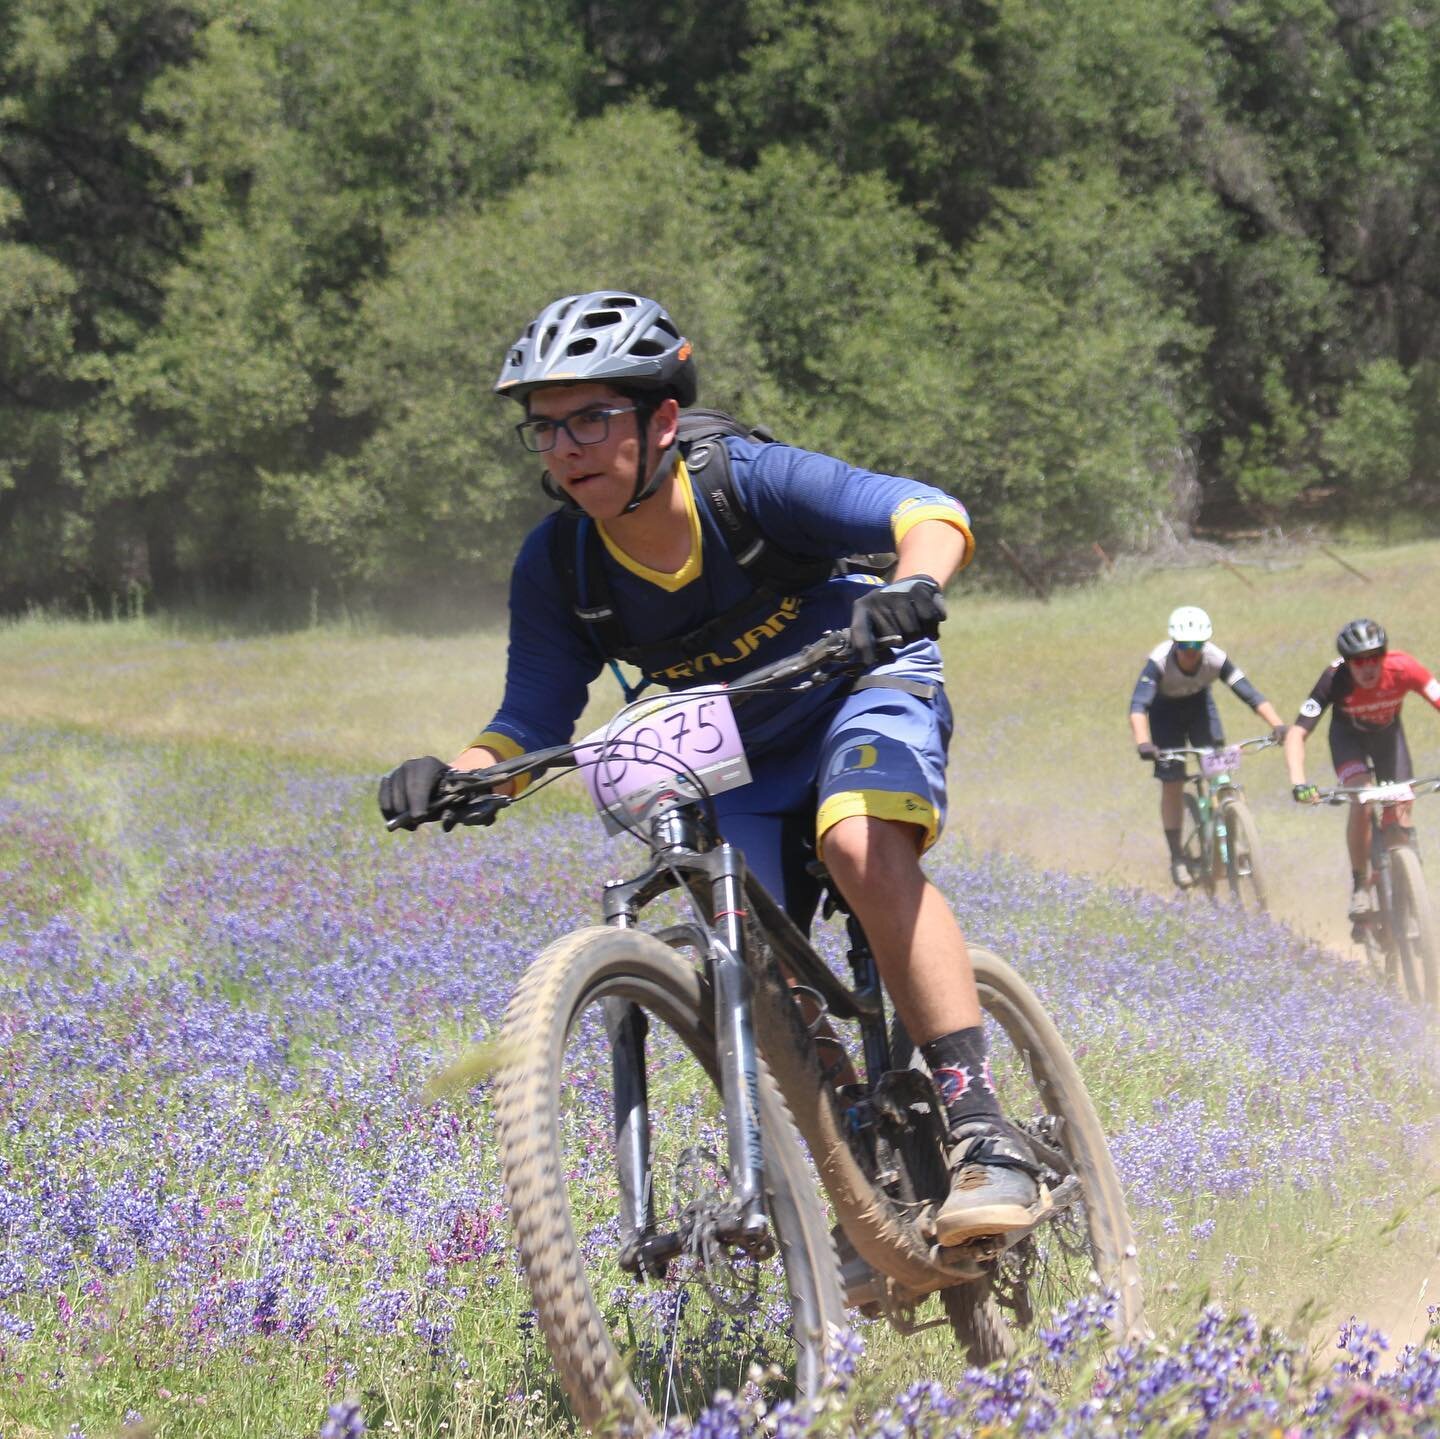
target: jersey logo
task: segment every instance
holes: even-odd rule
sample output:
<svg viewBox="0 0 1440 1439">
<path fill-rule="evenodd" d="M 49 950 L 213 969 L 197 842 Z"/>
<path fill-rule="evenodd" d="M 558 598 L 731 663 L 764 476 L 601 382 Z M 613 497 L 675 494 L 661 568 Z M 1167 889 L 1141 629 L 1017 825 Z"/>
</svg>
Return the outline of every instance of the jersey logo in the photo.
<svg viewBox="0 0 1440 1439">
<path fill-rule="evenodd" d="M 832 778 L 848 771 L 865 770 L 874 767 L 878 760 L 878 752 L 874 742 L 880 736 L 871 735 L 863 737 L 840 753 L 831 764 L 830 774 Z"/>
<path fill-rule="evenodd" d="M 653 677 L 670 681 L 693 678 L 709 670 L 736 663 L 749 657 L 765 640 L 777 637 L 799 614 L 801 602 L 798 597 L 788 597 L 782 600 L 778 609 L 758 625 L 735 638 L 730 651 L 725 653 L 713 650 L 698 654 L 695 658 L 656 671 Z"/>
<path fill-rule="evenodd" d="M 1322 708 L 1319 702 L 1311 696 L 1305 700 L 1301 707 L 1300 712 L 1302 716 L 1309 718 L 1316 718 L 1321 714 Z"/>
</svg>

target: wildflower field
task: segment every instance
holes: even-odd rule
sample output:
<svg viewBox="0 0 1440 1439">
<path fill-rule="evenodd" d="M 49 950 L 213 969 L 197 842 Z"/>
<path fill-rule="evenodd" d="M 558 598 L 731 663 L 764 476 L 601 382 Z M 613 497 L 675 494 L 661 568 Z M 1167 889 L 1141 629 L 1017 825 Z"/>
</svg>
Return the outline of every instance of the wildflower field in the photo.
<svg viewBox="0 0 1440 1439">
<path fill-rule="evenodd" d="M 595 891 L 631 857 L 558 785 L 485 830 L 386 835 L 373 805 L 377 773 L 409 753 L 454 754 L 490 711 L 504 646 L 496 625 L 426 639 L 348 624 L 253 637 L 143 620 L 80 625 L 37 616 L 0 633 L 0 1439 L 334 1439 L 564 1434 L 569 1425 L 509 1250 L 485 1085 L 429 1099 L 426 1081 L 491 1034 L 520 972 L 543 943 L 596 917 Z M 1366 581 L 1320 559 L 1282 569 L 1149 575 L 1036 603 L 957 594 L 944 638 L 956 717 L 951 825 L 930 866 L 973 938 L 1011 959 L 1037 988 L 1071 1044 L 1107 1127 L 1139 1235 L 1154 1342 L 1107 1354 L 1092 1305 L 1053 1319 L 1009 1369 L 968 1373 L 941 1327 L 904 1340 L 867 1321 L 845 1340 L 843 1382 L 818 1415 L 762 1413 L 743 1393 L 703 1421 L 710 1436 L 819 1433 L 863 1439 L 928 1439 L 975 1434 L 1440 1434 L 1440 1346 L 1425 1331 L 1440 1285 L 1440 1052 L 1436 1029 L 1370 982 L 1345 941 L 1342 818 L 1294 807 L 1273 754 L 1245 768 L 1279 921 L 1241 916 L 1168 891 L 1152 781 L 1135 763 L 1123 712 L 1136 671 L 1174 603 L 1200 602 L 1216 617 L 1218 639 L 1289 716 L 1328 657 L 1328 635 L 1355 612 L 1378 613 L 1397 641 L 1439 669 L 1440 545 L 1348 553 Z M 1419 772 L 1440 770 L 1440 717 L 1413 700 L 1405 715 Z M 1436 893 L 1440 806 L 1418 805 L 1417 824 Z M 1235 739 L 1251 719 L 1223 694 L 1220 711 Z"/>
<path fill-rule="evenodd" d="M 623 863 L 627 841 L 604 841 L 594 821 L 548 796 L 488 831 L 387 836 L 374 813 L 373 776 L 207 745 L 109 739 L 88 731 L 0 724 L 0 1413 L 2 1439 L 58 1434 L 175 1436 L 548 1433 L 567 1423 L 509 1251 L 484 1086 L 431 1102 L 424 1082 L 495 1026 L 519 972 L 542 941 L 593 919 L 596 883 Z M 933 870 L 973 937 L 1011 958 L 1039 990 L 1075 1050 L 1110 1132 L 1141 1240 L 1157 1343 L 1106 1357 L 1088 1338 L 1093 1312 L 1062 1315 L 1044 1331 L 1045 1383 L 1025 1359 L 1002 1373 L 970 1374 L 934 1331 L 901 1345 L 879 1325 L 861 1324 L 853 1378 L 817 1425 L 877 1438 L 974 1432 L 1317 1431 L 1434 1432 L 1440 1420 L 1440 1352 L 1385 1356 L 1364 1323 L 1344 1330 L 1337 1372 L 1303 1305 L 1413 1281 L 1440 1237 L 1433 1194 L 1440 1074 L 1433 1029 L 1349 964 L 1276 924 L 1033 869 L 945 842 Z M 799 1430 L 802 1416 L 759 1416 L 741 1398 L 706 1419 L 714 1434 Z"/>
</svg>

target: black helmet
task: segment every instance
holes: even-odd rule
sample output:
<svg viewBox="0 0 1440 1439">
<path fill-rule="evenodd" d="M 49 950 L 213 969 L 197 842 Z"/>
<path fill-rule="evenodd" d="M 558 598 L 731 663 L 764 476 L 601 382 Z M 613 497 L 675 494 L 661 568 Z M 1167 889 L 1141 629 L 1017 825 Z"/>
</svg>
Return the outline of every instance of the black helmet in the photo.
<svg viewBox="0 0 1440 1439">
<path fill-rule="evenodd" d="M 683 408 L 695 403 L 697 378 L 691 347 L 660 303 L 632 293 L 617 291 L 595 291 L 561 298 L 546 306 L 508 351 L 494 391 L 523 401 L 535 387 L 598 381 L 630 392 L 649 393 L 657 400 L 671 394 Z"/>
<path fill-rule="evenodd" d="M 1338 633 L 1336 643 L 1338 654 L 1348 660 L 1364 654 L 1386 651 L 1387 637 L 1384 628 L 1373 619 L 1363 618 L 1348 622 Z"/>
</svg>

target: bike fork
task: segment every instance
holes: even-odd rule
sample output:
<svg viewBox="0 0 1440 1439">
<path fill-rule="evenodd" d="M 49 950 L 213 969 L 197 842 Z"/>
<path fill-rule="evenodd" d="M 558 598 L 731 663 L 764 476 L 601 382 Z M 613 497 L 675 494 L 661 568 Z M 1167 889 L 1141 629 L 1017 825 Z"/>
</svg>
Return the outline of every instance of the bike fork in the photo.
<svg viewBox="0 0 1440 1439">
<path fill-rule="evenodd" d="M 654 1219 L 645 1043 L 649 1021 L 639 1006 L 622 999 L 608 998 L 602 1002 L 612 1061 L 614 1125 L 620 1194 L 620 1267 L 628 1272 L 663 1276 L 669 1253 L 653 1253 Z"/>
<path fill-rule="evenodd" d="M 722 942 L 714 944 L 711 968 L 715 994 L 717 1046 L 728 1141 L 730 1182 L 735 1207 L 719 1235 L 754 1252 L 768 1252 L 769 1228 L 763 1197 L 764 1168 L 759 1109 L 759 1058 L 752 1017 L 753 982 L 745 963 L 744 861 L 733 847 L 723 843 L 714 854 L 715 865 L 712 874 L 713 911 Z"/>
</svg>

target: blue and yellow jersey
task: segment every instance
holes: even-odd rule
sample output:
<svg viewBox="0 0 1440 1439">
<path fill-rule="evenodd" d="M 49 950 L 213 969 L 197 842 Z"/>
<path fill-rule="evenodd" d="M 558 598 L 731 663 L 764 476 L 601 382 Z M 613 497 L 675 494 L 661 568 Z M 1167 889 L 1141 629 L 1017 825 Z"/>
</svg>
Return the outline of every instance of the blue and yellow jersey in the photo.
<svg viewBox="0 0 1440 1439">
<path fill-rule="evenodd" d="M 669 689 L 728 682 L 803 646 L 825 631 L 848 626 L 854 598 L 875 579 L 863 575 L 832 576 L 793 596 L 762 595 L 732 556 L 721 531 L 681 461 L 676 471 L 691 531 L 690 556 L 675 573 L 650 570 L 619 550 L 600 524 L 608 589 L 628 639 L 634 646 L 660 646 L 648 678 Z M 895 550 L 908 531 L 925 520 L 941 520 L 963 531 L 967 563 L 974 550 L 967 512 L 957 500 L 918 481 L 861 470 L 828 456 L 787 446 L 726 437 L 734 486 L 741 502 L 770 542 L 795 555 L 833 557 Z M 553 516 L 536 527 L 523 544 L 512 575 L 506 688 L 500 708 L 475 743 L 487 745 L 504 757 L 569 741 L 604 658 L 572 607 L 567 584 L 554 563 Z M 796 727 L 829 712 L 841 696 L 831 686 L 796 694 L 756 695 L 736 707 L 747 749 L 758 753 L 781 742 Z M 922 640 L 878 669 L 923 680 L 940 679 L 939 647 Z M 700 655 L 665 654 L 664 641 L 680 639 L 733 609 L 732 624 Z"/>
</svg>

